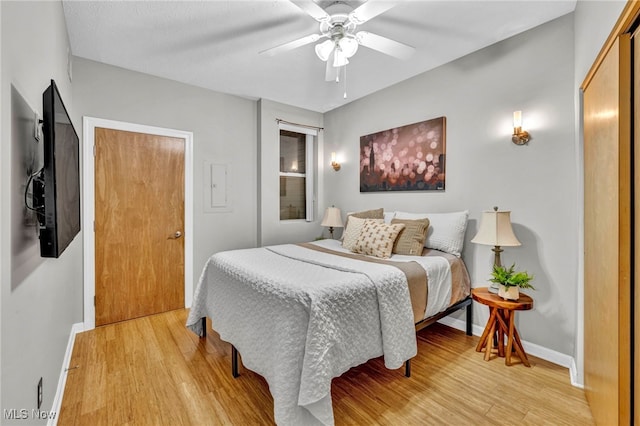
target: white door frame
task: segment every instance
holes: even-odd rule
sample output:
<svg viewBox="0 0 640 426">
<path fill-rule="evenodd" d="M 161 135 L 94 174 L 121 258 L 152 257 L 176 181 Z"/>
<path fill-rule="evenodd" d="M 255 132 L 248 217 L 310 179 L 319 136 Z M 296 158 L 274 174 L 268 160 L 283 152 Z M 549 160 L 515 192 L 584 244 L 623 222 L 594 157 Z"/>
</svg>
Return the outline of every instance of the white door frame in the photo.
<svg viewBox="0 0 640 426">
<path fill-rule="evenodd" d="M 83 263 L 84 311 L 84 330 L 90 330 L 95 328 L 95 236 L 94 231 L 95 209 L 95 198 L 94 193 L 95 181 L 94 145 L 95 127 L 180 138 L 185 140 L 185 172 L 184 237 L 184 273 L 185 307 L 189 308 L 192 304 L 193 290 L 193 133 L 189 132 L 84 116 L 83 121 L 83 198 L 82 202 L 83 210 L 82 218 L 84 259 Z"/>
</svg>

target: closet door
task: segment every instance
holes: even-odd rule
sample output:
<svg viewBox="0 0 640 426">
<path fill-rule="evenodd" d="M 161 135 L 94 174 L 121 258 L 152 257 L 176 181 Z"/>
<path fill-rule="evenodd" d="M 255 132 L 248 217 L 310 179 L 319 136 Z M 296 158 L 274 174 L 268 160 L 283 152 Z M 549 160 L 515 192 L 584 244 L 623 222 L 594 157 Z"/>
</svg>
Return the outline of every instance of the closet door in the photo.
<svg viewBox="0 0 640 426">
<path fill-rule="evenodd" d="M 634 78 L 633 85 L 633 97 L 634 101 L 633 116 L 634 139 L 633 143 L 634 149 L 634 211 L 635 215 L 634 220 L 635 239 L 634 246 L 634 285 L 635 289 L 634 322 L 635 337 L 634 346 L 634 408 L 634 425 L 640 425 L 640 286 L 638 283 L 640 279 L 640 160 L 640 27 L 635 32 L 632 39 L 633 51 L 633 74 Z"/>
<path fill-rule="evenodd" d="M 628 34 L 617 38 L 594 74 L 584 87 L 584 210 L 585 276 L 584 327 L 585 351 L 584 358 L 585 390 L 596 424 L 628 425 L 631 420 L 631 264 L 631 202 L 630 95 L 631 85 L 630 38 Z"/>
</svg>

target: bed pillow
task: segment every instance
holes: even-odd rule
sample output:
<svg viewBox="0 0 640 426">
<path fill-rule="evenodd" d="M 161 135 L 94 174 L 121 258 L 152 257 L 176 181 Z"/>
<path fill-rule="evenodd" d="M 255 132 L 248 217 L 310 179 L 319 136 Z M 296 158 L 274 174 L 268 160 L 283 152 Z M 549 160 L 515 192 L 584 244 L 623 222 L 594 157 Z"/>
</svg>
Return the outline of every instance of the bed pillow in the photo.
<svg viewBox="0 0 640 426">
<path fill-rule="evenodd" d="M 401 231 L 396 240 L 393 247 L 392 253 L 396 254 L 420 256 L 423 250 L 429 226 L 429 218 L 412 220 L 410 219 L 398 219 L 394 218 L 390 223 L 395 224 L 400 223 L 405 225 L 405 228 Z"/>
<path fill-rule="evenodd" d="M 360 235 L 361 231 L 363 227 L 367 221 L 371 221 L 379 223 L 383 223 L 383 219 L 365 219 L 356 217 L 352 217 L 345 228 L 343 236 L 342 246 L 348 250 L 352 251 Z"/>
<path fill-rule="evenodd" d="M 425 247 L 450 253 L 460 258 L 463 247 L 469 211 L 460 211 L 460 212 L 442 213 L 416 213 L 396 212 L 395 218 L 400 219 L 420 219 L 427 218 L 431 221 L 425 242 Z"/>
<path fill-rule="evenodd" d="M 405 224 L 387 224 L 383 222 L 375 222 L 371 220 L 367 220 L 363 226 L 359 236 L 352 251 L 354 252 L 386 259 L 390 257 L 393 249 L 394 243 L 400 232 L 405 228 Z"/>
<path fill-rule="evenodd" d="M 350 217 L 354 217 L 362 219 L 385 219 L 384 208 L 379 208 L 377 209 L 373 209 L 364 211 L 354 212 L 347 213 L 347 215 L 344 226 L 344 231 L 341 240 L 343 240 L 346 234 L 346 230 L 348 226 Z"/>
<path fill-rule="evenodd" d="M 363 211 L 356 212 L 352 212 L 348 213 L 346 218 L 345 229 L 350 217 L 354 217 L 362 219 L 385 219 L 384 208 L 377 208 L 379 209 L 374 209 Z"/>
</svg>

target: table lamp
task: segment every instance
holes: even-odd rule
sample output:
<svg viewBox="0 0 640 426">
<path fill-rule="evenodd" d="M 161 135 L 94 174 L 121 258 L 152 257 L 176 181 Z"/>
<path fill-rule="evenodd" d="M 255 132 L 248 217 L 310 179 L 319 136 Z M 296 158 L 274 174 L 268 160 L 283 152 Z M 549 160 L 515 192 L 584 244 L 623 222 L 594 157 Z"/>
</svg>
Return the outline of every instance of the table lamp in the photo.
<svg viewBox="0 0 640 426">
<path fill-rule="evenodd" d="M 521 244 L 514 234 L 510 219 L 510 211 L 499 211 L 498 207 L 494 207 L 492 211 L 484 211 L 482 214 L 479 230 L 471 242 L 479 244 L 494 246 L 494 265 L 502 267 L 500 255 L 503 251 L 501 246 L 520 246 Z M 496 293 L 498 292 L 498 285 L 493 282 L 489 288 L 489 291 Z"/>
<path fill-rule="evenodd" d="M 343 227 L 343 223 L 341 217 L 341 212 L 339 208 L 333 206 L 327 208 L 322 219 L 321 226 L 329 227 L 329 231 L 332 239 L 334 238 L 333 233 L 335 227 L 339 228 Z"/>
</svg>

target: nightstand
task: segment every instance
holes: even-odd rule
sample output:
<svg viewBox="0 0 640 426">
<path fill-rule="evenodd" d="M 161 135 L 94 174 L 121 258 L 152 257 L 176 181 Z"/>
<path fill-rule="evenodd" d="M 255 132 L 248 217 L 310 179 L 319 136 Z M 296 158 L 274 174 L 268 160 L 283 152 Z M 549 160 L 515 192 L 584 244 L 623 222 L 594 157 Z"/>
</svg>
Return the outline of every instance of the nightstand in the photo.
<svg viewBox="0 0 640 426">
<path fill-rule="evenodd" d="M 486 346 L 484 359 L 488 361 L 491 355 L 492 349 L 497 346 L 498 356 L 505 357 L 505 364 L 510 366 L 512 353 L 515 352 L 525 366 L 530 367 L 528 359 L 520 340 L 519 334 L 515 326 L 515 311 L 529 310 L 533 308 L 533 299 L 526 294 L 520 293 L 519 299 L 514 301 L 503 299 L 496 294 L 489 292 L 488 287 L 472 288 L 472 298 L 479 303 L 488 306 L 490 310 L 490 316 L 476 348 L 476 352 L 481 352 Z M 507 348 L 504 347 L 504 336 L 507 335 Z"/>
</svg>

